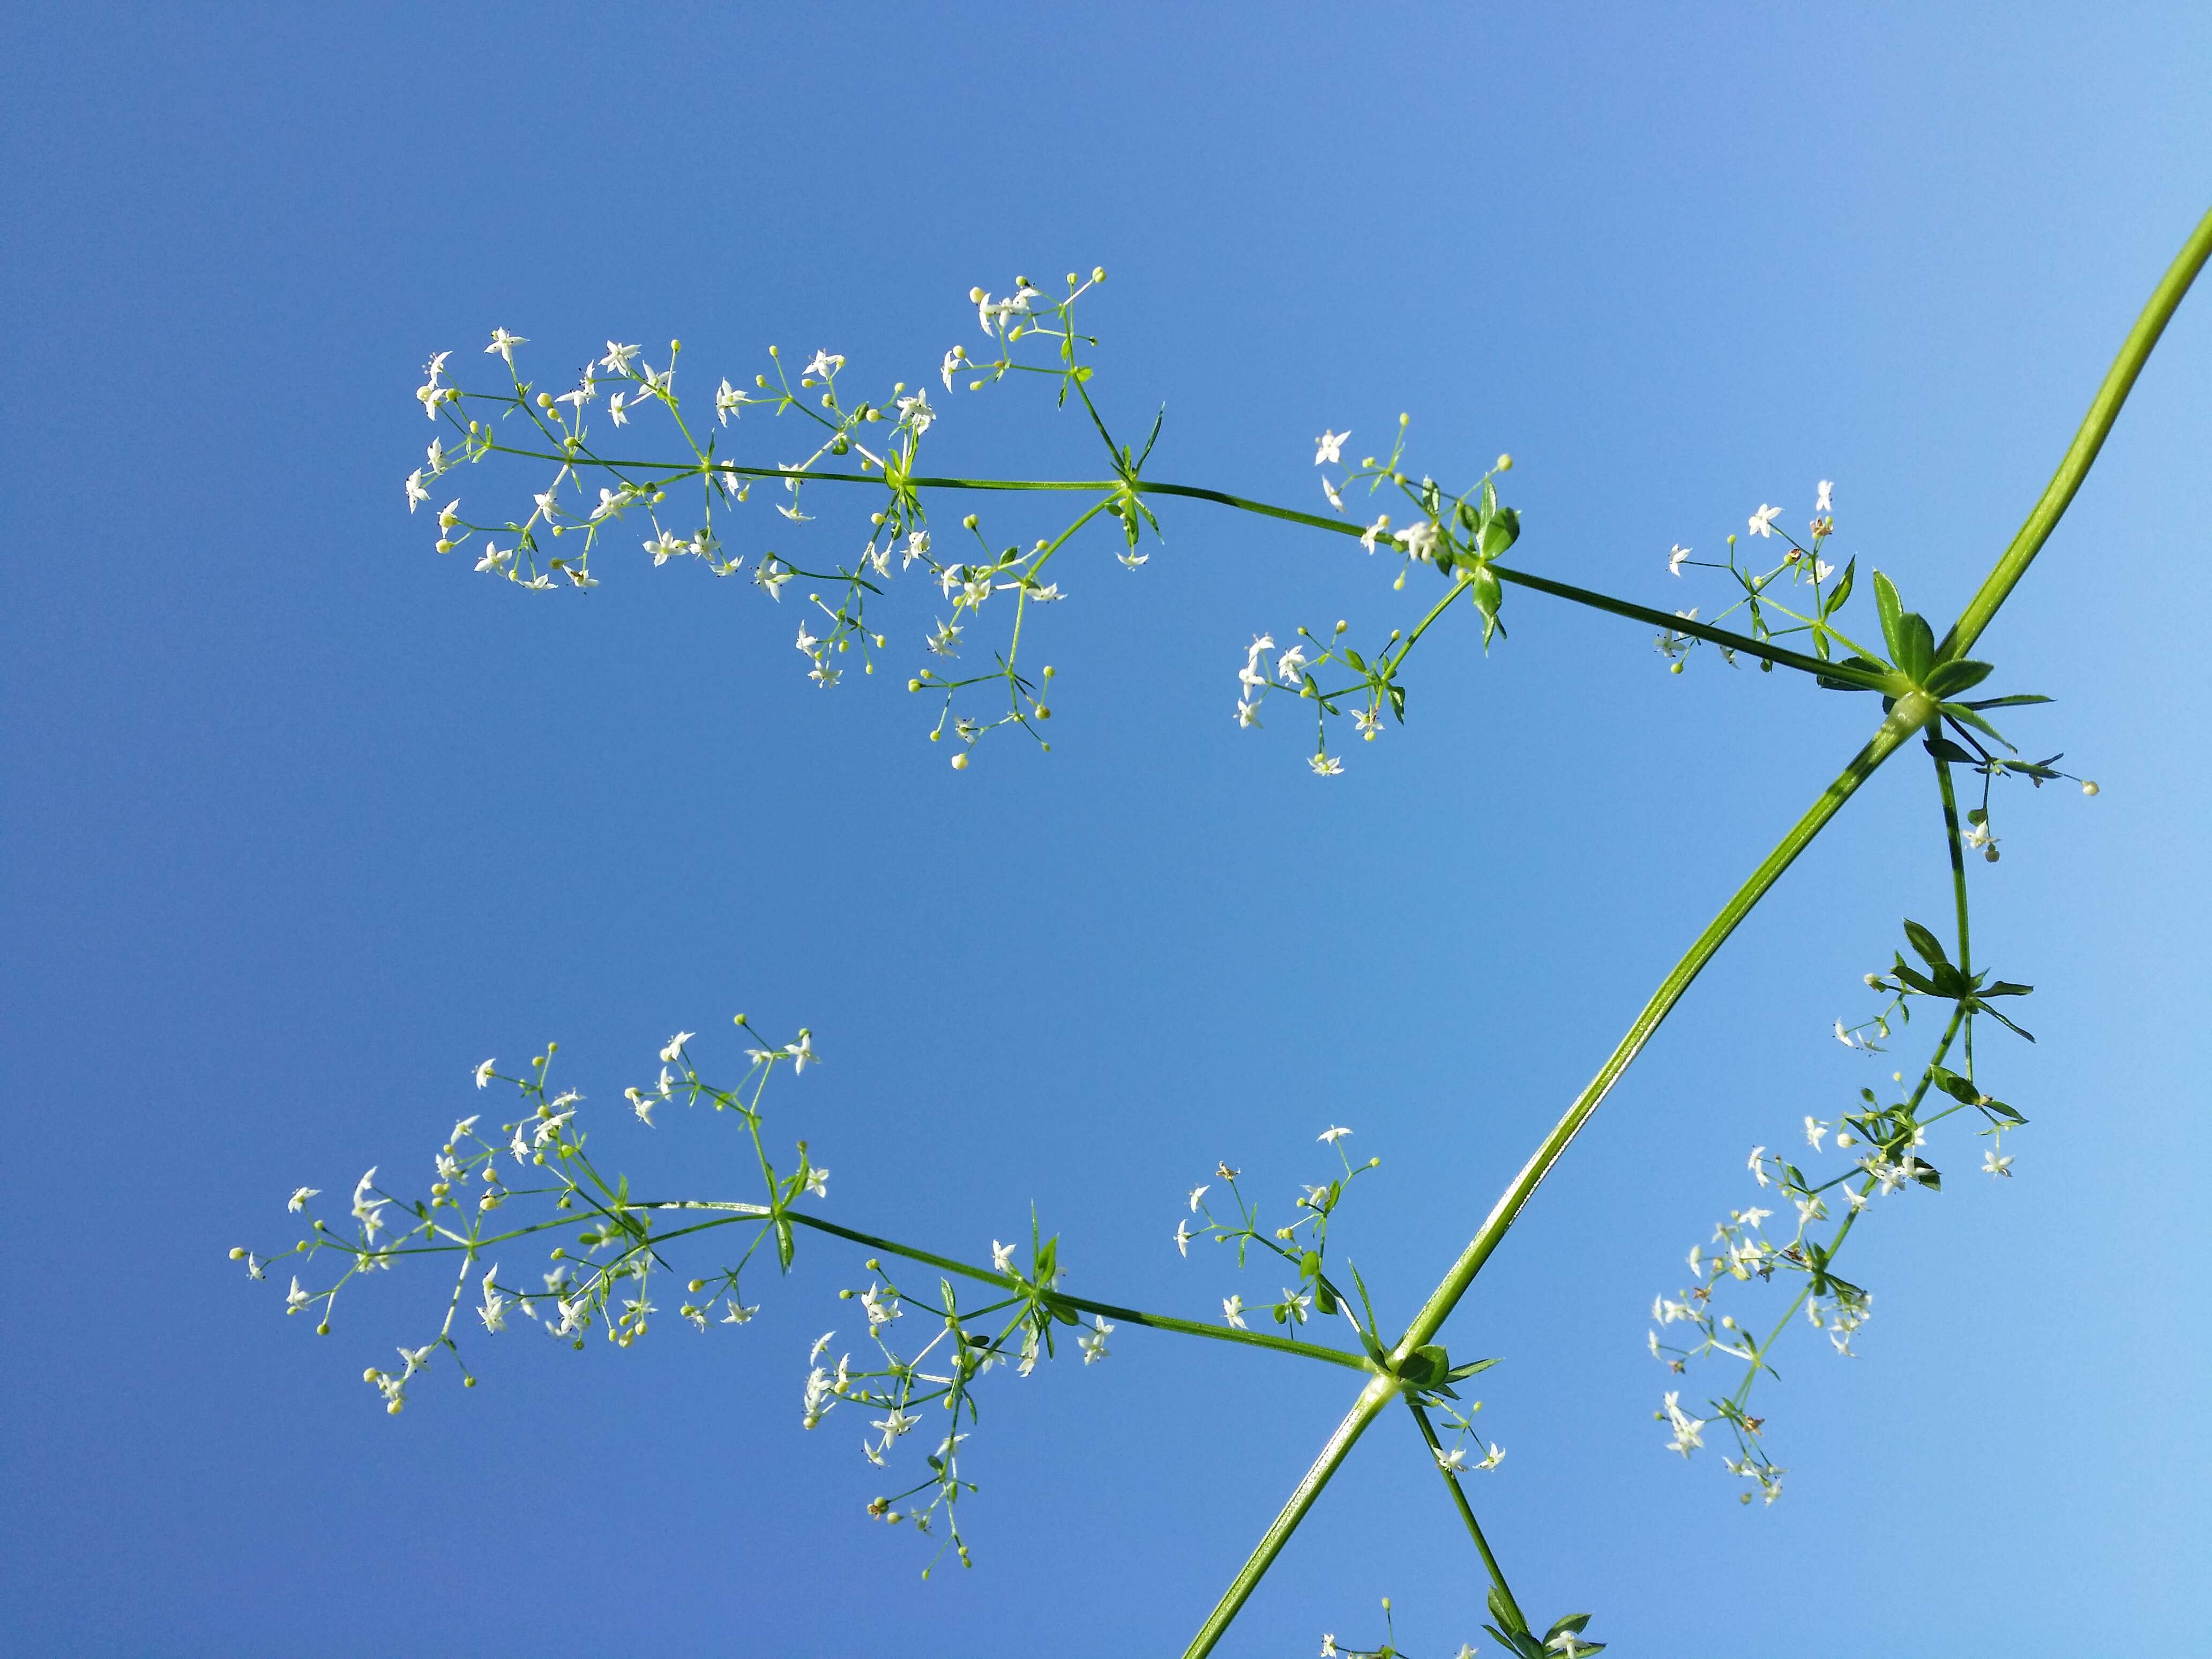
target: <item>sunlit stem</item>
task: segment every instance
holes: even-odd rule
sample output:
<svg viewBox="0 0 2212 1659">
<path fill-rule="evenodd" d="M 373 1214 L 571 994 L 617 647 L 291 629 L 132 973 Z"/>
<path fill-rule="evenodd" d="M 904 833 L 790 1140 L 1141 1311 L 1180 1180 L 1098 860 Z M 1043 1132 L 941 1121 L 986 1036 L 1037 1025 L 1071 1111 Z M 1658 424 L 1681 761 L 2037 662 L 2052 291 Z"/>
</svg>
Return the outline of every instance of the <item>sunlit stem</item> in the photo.
<svg viewBox="0 0 2212 1659">
<path fill-rule="evenodd" d="M 1410 1394 L 1404 1399 L 1437 1464 L 1458 1512 L 1485 1565 L 1513 1630 L 1526 1630 L 1528 1625 L 1474 1514 L 1456 1472 L 1443 1465 L 1442 1444 L 1423 1404 Z"/>
</svg>

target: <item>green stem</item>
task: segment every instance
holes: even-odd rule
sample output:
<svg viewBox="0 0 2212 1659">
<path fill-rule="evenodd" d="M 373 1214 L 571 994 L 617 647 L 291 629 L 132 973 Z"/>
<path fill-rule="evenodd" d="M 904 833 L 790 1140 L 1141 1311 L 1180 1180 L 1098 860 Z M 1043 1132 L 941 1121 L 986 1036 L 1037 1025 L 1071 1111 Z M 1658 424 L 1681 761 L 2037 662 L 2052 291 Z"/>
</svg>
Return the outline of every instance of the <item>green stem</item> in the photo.
<svg viewBox="0 0 2212 1659">
<path fill-rule="evenodd" d="M 1947 836 L 1954 894 L 1954 904 L 1958 933 L 1959 967 L 1962 973 L 1972 975 L 1968 899 L 1964 859 L 1964 849 L 1949 763 L 1938 757 L 1935 761 Z"/>
<path fill-rule="evenodd" d="M 1528 1623 L 1473 1512 L 1455 1472 L 1442 1464 L 1443 1447 L 1425 1407 L 1416 1397 L 1407 1395 L 1404 1399 L 1434 1457 L 1464 1524 L 1485 1564 L 1513 1632 L 1528 1630 Z"/>
<path fill-rule="evenodd" d="M 1042 1294 L 1047 1304 L 1147 1328 L 1286 1352 L 1370 1373 L 1376 1368 L 1364 1355 L 1257 1332 L 1214 1326 L 1048 1291 Z M 799 1211 L 783 1210 L 782 1220 L 1020 1294 L 1031 1287 L 1017 1277 L 862 1232 Z M 635 1207 L 659 1210 L 702 1209 L 726 1212 L 734 1219 L 770 1219 L 776 1213 L 768 1206 L 733 1201 L 679 1200 L 641 1204 Z M 655 1244 L 698 1229 L 692 1228 L 653 1236 Z"/>
<path fill-rule="evenodd" d="M 2011 543 L 1944 639 L 1938 651 L 1938 661 L 1965 656 L 1990 622 L 2059 521 L 2098 454 L 2144 363 L 2194 278 L 2212 254 L 2212 211 L 2206 212 L 2165 274 L 2125 340 L 2054 476 Z"/>
</svg>

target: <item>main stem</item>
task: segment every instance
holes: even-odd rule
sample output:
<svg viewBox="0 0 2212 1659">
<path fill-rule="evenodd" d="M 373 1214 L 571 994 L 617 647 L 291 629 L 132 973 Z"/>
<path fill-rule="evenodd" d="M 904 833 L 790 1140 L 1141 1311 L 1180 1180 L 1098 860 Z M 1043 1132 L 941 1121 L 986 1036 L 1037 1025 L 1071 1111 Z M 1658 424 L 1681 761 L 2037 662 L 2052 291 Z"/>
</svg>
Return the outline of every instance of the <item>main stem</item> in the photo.
<svg viewBox="0 0 2212 1659">
<path fill-rule="evenodd" d="M 1662 982 L 1599 1072 L 1525 1164 L 1390 1354 L 1394 1368 L 1436 1334 L 1554 1164 L 1721 945 L 1868 776 L 1935 713 L 1935 701 L 1917 691 L 1899 701 L 1881 729 L 1745 882 Z M 2106 439 L 2143 364 L 2195 276 L 2212 255 L 2212 211 L 2207 211 L 2168 270 L 2130 333 L 2054 477 L 2027 520 L 1942 641 L 1940 658 L 1962 656 L 1987 627 L 2063 515 Z M 1397 1391 L 1388 1376 L 1370 1382 L 1186 1650 L 1185 1659 L 1208 1655 L 1358 1437 Z M 1305 517 L 1276 509 L 1274 517 Z"/>
</svg>

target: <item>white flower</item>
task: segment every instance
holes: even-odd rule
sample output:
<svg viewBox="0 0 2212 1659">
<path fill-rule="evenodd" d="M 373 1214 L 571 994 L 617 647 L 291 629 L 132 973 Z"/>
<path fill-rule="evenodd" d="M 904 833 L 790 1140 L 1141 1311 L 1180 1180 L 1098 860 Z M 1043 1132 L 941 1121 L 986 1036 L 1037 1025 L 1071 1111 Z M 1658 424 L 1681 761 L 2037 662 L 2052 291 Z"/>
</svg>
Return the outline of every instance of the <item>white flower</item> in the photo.
<svg viewBox="0 0 2212 1659">
<path fill-rule="evenodd" d="M 811 1045 L 811 1029 L 802 1028 L 796 1041 L 785 1046 L 782 1052 L 793 1059 L 795 1074 L 803 1073 L 809 1063 L 820 1063 Z"/>
<path fill-rule="evenodd" d="M 945 390 L 949 392 L 952 389 L 952 378 L 955 369 L 964 357 L 964 347 L 956 346 L 945 354 L 941 365 L 941 376 Z"/>
<path fill-rule="evenodd" d="M 749 1322 L 758 1311 L 757 1306 L 745 1306 L 739 1304 L 732 1297 L 726 1299 L 726 1311 L 720 1322 L 741 1325 Z"/>
<path fill-rule="evenodd" d="M 1186 1258 L 1188 1255 L 1188 1243 L 1193 1234 L 1187 1219 L 1179 1219 L 1174 1237 L 1179 1254 Z"/>
<path fill-rule="evenodd" d="M 1849 1048 L 1856 1048 L 1862 1046 L 1860 1039 L 1843 1027 L 1838 1018 L 1833 1024 L 1833 1035 L 1838 1042 Z"/>
<path fill-rule="evenodd" d="M 1435 1450 L 1435 1457 L 1440 1469 L 1448 1474 L 1456 1474 L 1465 1467 L 1467 1454 L 1464 1446 L 1453 1448 L 1449 1453 L 1439 1448 Z"/>
<path fill-rule="evenodd" d="M 1985 1150 L 1983 1170 L 1993 1177 L 2009 1177 L 2011 1172 L 2009 1167 L 2014 1159 L 2011 1155 L 2000 1155 L 1993 1146 Z"/>
<path fill-rule="evenodd" d="M 1815 1151 L 1821 1150 L 1824 1138 L 1829 1127 L 1826 1122 L 1808 1115 L 1804 1119 L 1804 1132 L 1808 1145 Z"/>
<path fill-rule="evenodd" d="M 1814 512 L 1825 514 L 1832 512 L 1832 481 L 1824 479 L 1818 481 Z"/>
<path fill-rule="evenodd" d="M 1425 519 L 1407 527 L 1400 535 L 1408 556 L 1418 561 L 1429 562 L 1433 558 L 1439 530 L 1434 521 Z"/>
<path fill-rule="evenodd" d="M 1341 446 L 1352 435 L 1349 429 L 1340 433 L 1332 432 L 1325 428 L 1324 433 L 1316 441 L 1316 465 L 1341 463 Z"/>
<path fill-rule="evenodd" d="M 1816 559 L 1814 562 L 1814 579 L 1816 582 L 1825 582 L 1834 574 L 1834 568 L 1831 563 Z"/>
<path fill-rule="evenodd" d="M 1331 1127 L 1322 1133 L 1317 1138 L 1318 1141 L 1334 1145 L 1342 1138 L 1351 1135 L 1353 1132 L 1348 1128 L 1341 1127 Z"/>
<path fill-rule="evenodd" d="M 1258 717 L 1259 704 L 1255 700 L 1240 699 L 1237 707 L 1237 717 L 1239 726 L 1244 728 L 1261 726 L 1261 723 Z"/>
<path fill-rule="evenodd" d="M 648 1127 L 653 1127 L 653 1111 L 656 1103 L 655 1100 L 633 1089 L 629 1092 L 633 1106 L 634 1112 L 640 1121 Z"/>
<path fill-rule="evenodd" d="M 1764 1162 L 1766 1148 L 1762 1145 L 1754 1146 L 1748 1156 L 1747 1168 L 1754 1175 L 1759 1185 L 1764 1188 L 1771 1183 L 1764 1167 Z"/>
<path fill-rule="evenodd" d="M 805 375 L 823 378 L 832 375 L 843 366 L 845 360 L 842 356 L 834 356 L 824 350 L 818 350 L 803 371 Z"/>
<path fill-rule="evenodd" d="M 422 469 L 416 469 L 410 474 L 404 483 L 410 514 L 421 504 L 429 500 L 428 493 L 422 482 L 423 475 Z"/>
<path fill-rule="evenodd" d="M 1492 1442 L 1488 1447 L 1486 1455 L 1475 1466 L 1479 1470 L 1493 1470 L 1501 1463 L 1506 1453 L 1503 1448 Z"/>
<path fill-rule="evenodd" d="M 1669 1391 L 1664 1397 L 1665 1413 L 1674 1431 L 1674 1437 L 1668 1443 L 1668 1449 L 1677 1451 L 1686 1459 L 1692 1449 L 1702 1447 L 1701 1431 L 1707 1420 L 1692 1418 L 1680 1408 L 1678 1392 Z"/>
<path fill-rule="evenodd" d="M 992 1247 L 992 1258 L 994 1270 L 1003 1274 L 1012 1274 L 1014 1271 L 1014 1258 L 1017 1247 L 1012 1244 L 1004 1244 L 994 1239 Z"/>
<path fill-rule="evenodd" d="M 936 411 L 927 404 L 925 392 L 918 391 L 912 395 L 898 398 L 896 405 L 900 418 L 908 422 L 916 435 L 925 433 L 936 417 Z"/>
<path fill-rule="evenodd" d="M 1750 533 L 1764 537 L 1773 536 L 1772 520 L 1783 509 L 1778 507 L 1763 504 L 1760 509 L 1750 517 L 1748 523 Z"/>
<path fill-rule="evenodd" d="M 479 1310 L 479 1316 L 489 1333 L 497 1333 L 505 1330 L 505 1310 L 508 1300 L 495 1290 L 495 1280 L 498 1269 L 495 1264 L 485 1275 L 482 1283 L 483 1305 Z"/>
<path fill-rule="evenodd" d="M 871 1425 L 884 1435 L 886 1445 L 890 1441 L 904 1435 L 919 1424 L 921 1419 L 918 1415 L 907 1413 L 895 1407 L 885 1419 L 873 1421 Z"/>
<path fill-rule="evenodd" d="M 1276 677 L 1285 686 L 1295 689 L 1303 686 L 1303 672 L 1306 661 L 1303 647 L 1294 647 L 1279 655 L 1275 665 Z"/>
<path fill-rule="evenodd" d="M 1231 1327 L 1239 1329 L 1249 1328 L 1243 1312 L 1243 1307 L 1240 1296 L 1233 1295 L 1224 1300 L 1222 1305 L 1225 1321 Z"/>
<path fill-rule="evenodd" d="M 618 427 L 628 422 L 628 416 L 625 411 L 625 394 L 618 392 L 611 396 L 609 402 L 609 414 L 613 424 Z"/>
<path fill-rule="evenodd" d="M 376 1234 L 382 1227 L 381 1211 L 387 1200 L 371 1197 L 371 1187 L 377 1170 L 372 1166 L 361 1179 L 353 1198 L 352 1214 L 362 1224 L 367 1238 L 373 1242 Z"/>
<path fill-rule="evenodd" d="M 495 1058 L 488 1058 L 475 1068 L 473 1073 L 476 1086 L 480 1090 L 485 1088 L 494 1074 Z"/>
<path fill-rule="evenodd" d="M 513 558 L 514 550 L 499 550 L 488 538 L 483 551 L 473 568 L 479 573 L 503 571 Z"/>
<path fill-rule="evenodd" d="M 607 343 L 607 354 L 600 362 L 599 366 L 615 374 L 629 374 L 631 363 L 641 349 L 639 345 L 620 345 L 610 339 Z"/>
<path fill-rule="evenodd" d="M 1193 1214 L 1198 1212 L 1203 1194 L 1209 1189 L 1209 1185 L 1200 1185 L 1192 1189 L 1188 1194 L 1188 1208 Z"/>
<path fill-rule="evenodd" d="M 287 1208 L 289 1212 L 303 1212 L 307 1200 L 318 1195 L 320 1190 L 303 1186 L 296 1189 L 288 1202 Z"/>
<path fill-rule="evenodd" d="M 495 327 L 491 337 L 491 342 L 484 349 L 487 354 L 500 354 L 511 367 L 513 361 L 512 352 L 514 346 L 528 343 L 525 337 L 514 336 L 502 327 Z"/>
<path fill-rule="evenodd" d="M 830 1172 L 825 1168 L 811 1168 L 807 1171 L 804 1189 L 812 1195 L 826 1199 L 826 1186 Z"/>
<path fill-rule="evenodd" d="M 1675 544 L 1671 547 L 1668 564 L 1668 574 L 1679 578 L 1682 566 L 1693 550 L 1680 544 Z"/>
<path fill-rule="evenodd" d="M 1310 1296 L 1286 1286 L 1283 1291 L 1283 1307 L 1289 1318 L 1294 1322 L 1302 1323 L 1306 1322 L 1311 1301 Z"/>
<path fill-rule="evenodd" d="M 918 530 L 909 534 L 902 556 L 902 569 L 909 568 L 915 559 L 927 559 L 931 544 L 930 533 L 926 530 Z"/>
<path fill-rule="evenodd" d="M 872 1284 L 868 1290 L 861 1293 L 860 1299 L 872 1329 L 886 1325 L 901 1316 L 901 1311 L 896 1296 L 887 1296 L 875 1285 Z"/>
<path fill-rule="evenodd" d="M 679 1061 L 684 1046 L 693 1038 L 696 1033 L 680 1030 L 672 1036 L 659 1052 L 659 1058 L 665 1064 L 674 1064 Z"/>
<path fill-rule="evenodd" d="M 1079 1346 L 1082 1351 L 1085 1365 L 1108 1357 L 1107 1337 L 1116 1328 L 1102 1316 L 1095 1316 L 1094 1330 L 1079 1335 Z"/>
<path fill-rule="evenodd" d="M 1329 776 L 1340 775 L 1344 769 L 1340 758 L 1329 757 L 1321 752 L 1317 752 L 1309 758 L 1309 764 L 1313 772 L 1318 775 Z"/>
<path fill-rule="evenodd" d="M 287 1296 L 287 1315 L 297 1312 L 313 1301 L 312 1297 L 302 1290 L 295 1274 L 292 1279 Z"/>
<path fill-rule="evenodd" d="M 1368 527 L 1360 538 L 1362 545 L 1370 556 L 1376 551 L 1378 539 L 1389 530 L 1390 524 L 1389 515 L 1385 514 L 1379 516 L 1373 525 Z"/>
<path fill-rule="evenodd" d="M 1324 495 L 1334 510 L 1340 513 L 1344 510 L 1340 494 L 1325 476 L 1321 481 Z"/>
<path fill-rule="evenodd" d="M 1029 602 L 1041 605 L 1056 602 L 1065 596 L 1055 583 L 1039 586 L 1032 584 L 1027 587 L 1025 597 Z"/>
</svg>

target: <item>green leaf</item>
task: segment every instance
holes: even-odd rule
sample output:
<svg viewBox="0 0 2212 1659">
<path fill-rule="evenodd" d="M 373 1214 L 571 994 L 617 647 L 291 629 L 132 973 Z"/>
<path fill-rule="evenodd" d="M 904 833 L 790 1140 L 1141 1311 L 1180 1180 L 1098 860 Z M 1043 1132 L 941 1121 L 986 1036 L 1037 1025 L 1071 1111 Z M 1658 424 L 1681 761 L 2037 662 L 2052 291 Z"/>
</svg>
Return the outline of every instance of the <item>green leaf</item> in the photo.
<svg viewBox="0 0 2212 1659">
<path fill-rule="evenodd" d="M 1564 1632 L 1571 1632 L 1577 1635 L 1585 1628 L 1593 1615 L 1587 1613 L 1567 1615 L 1555 1622 L 1546 1632 L 1545 1638 L 1547 1644 Z"/>
<path fill-rule="evenodd" d="M 2032 986 L 2008 981 L 1998 981 L 1980 991 L 1979 994 L 1984 997 L 2026 995 L 2032 994 L 2033 989 Z"/>
<path fill-rule="evenodd" d="M 1940 1192 L 1942 1186 L 1941 1174 L 1934 1166 L 1923 1163 L 1916 1163 L 1914 1180 L 1929 1190 Z"/>
<path fill-rule="evenodd" d="M 1904 928 L 1909 942 L 1932 969 L 1950 966 L 1944 947 L 1929 929 L 1912 920 L 1907 918 L 1904 922 Z"/>
<path fill-rule="evenodd" d="M 1326 1282 L 1316 1280 L 1315 1294 L 1316 1310 L 1325 1317 L 1333 1317 L 1339 1312 L 1339 1300 Z"/>
<path fill-rule="evenodd" d="M 1478 565 L 1468 578 L 1472 599 L 1486 620 L 1494 619 L 1502 603 L 1502 586 L 1498 577 L 1486 565 Z"/>
<path fill-rule="evenodd" d="M 1935 636 L 1926 619 L 1916 613 L 1905 613 L 1898 619 L 1897 666 L 1917 684 L 1923 684 L 1935 668 Z"/>
<path fill-rule="evenodd" d="M 2053 702 L 2053 698 L 2039 694 L 2015 694 L 1992 699 L 1976 701 L 1965 705 L 1967 708 L 1978 710 L 1995 708 L 2032 705 Z"/>
<path fill-rule="evenodd" d="M 1458 1382 L 1486 1370 L 1498 1363 L 1497 1358 L 1489 1358 L 1453 1367 L 1446 1375 L 1446 1382 Z"/>
<path fill-rule="evenodd" d="M 1925 739 L 1924 746 L 1930 754 L 1938 759 L 1954 764 L 1977 765 L 1977 757 L 1960 745 L 1939 735 L 1932 735 Z"/>
<path fill-rule="evenodd" d="M 1903 666 L 1903 652 L 1899 641 L 1899 623 L 1903 613 L 1901 603 L 1894 586 L 1884 574 L 1875 571 L 1873 580 L 1876 606 L 1882 632 L 1893 661 Z"/>
<path fill-rule="evenodd" d="M 1944 703 L 1940 706 L 1942 713 L 1948 718 L 1972 727 L 1996 743 L 2008 749 L 2013 747 L 1991 724 L 1976 712 L 1972 706 L 1963 703 Z"/>
<path fill-rule="evenodd" d="M 1979 1109 L 1993 1116 L 2002 1118 L 2014 1125 L 2024 1125 L 2027 1121 L 2022 1113 L 2003 1103 L 1993 1099 L 1979 1103 Z"/>
<path fill-rule="evenodd" d="M 1961 1103 L 1972 1104 L 1978 1097 L 1978 1091 L 1967 1079 L 1942 1066 L 1930 1067 L 1930 1079 L 1935 1085 Z"/>
<path fill-rule="evenodd" d="M 780 1218 L 775 1222 L 775 1245 L 780 1265 L 786 1271 L 792 1266 L 795 1252 L 793 1227 L 789 1222 Z"/>
<path fill-rule="evenodd" d="M 1303 1278 L 1310 1280 L 1318 1279 L 1322 1271 L 1322 1260 L 1317 1252 L 1309 1249 L 1303 1254 L 1299 1264 L 1299 1270 Z"/>
<path fill-rule="evenodd" d="M 1950 697 L 1978 684 L 1994 671 L 1993 665 L 1972 659 L 1957 659 L 1937 665 L 1927 678 L 1926 689 L 1940 699 Z"/>
<path fill-rule="evenodd" d="M 1821 615 L 1824 620 L 1841 609 L 1850 598 L 1854 586 L 1856 562 L 1855 557 L 1849 562 L 1836 585 L 1825 598 L 1822 603 Z"/>
<path fill-rule="evenodd" d="M 1368 672 L 1366 662 L 1358 652 L 1348 647 L 1344 647 L 1340 652 L 1341 659 L 1356 672 L 1364 673 Z"/>
<path fill-rule="evenodd" d="M 1517 540 L 1520 526 L 1517 512 L 1510 507 L 1501 507 L 1490 514 L 1480 532 L 1480 547 L 1484 559 L 1494 558 L 1506 550 Z"/>
</svg>

